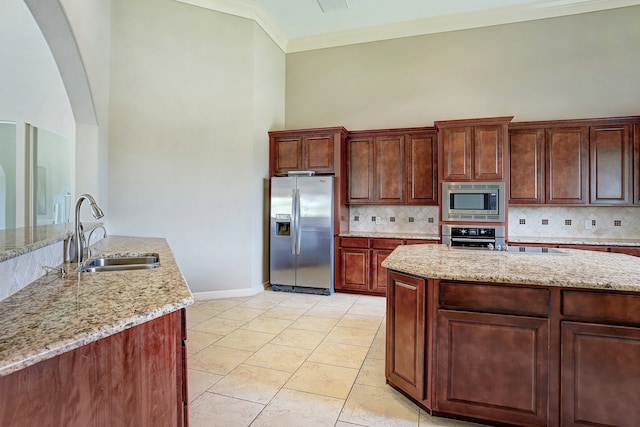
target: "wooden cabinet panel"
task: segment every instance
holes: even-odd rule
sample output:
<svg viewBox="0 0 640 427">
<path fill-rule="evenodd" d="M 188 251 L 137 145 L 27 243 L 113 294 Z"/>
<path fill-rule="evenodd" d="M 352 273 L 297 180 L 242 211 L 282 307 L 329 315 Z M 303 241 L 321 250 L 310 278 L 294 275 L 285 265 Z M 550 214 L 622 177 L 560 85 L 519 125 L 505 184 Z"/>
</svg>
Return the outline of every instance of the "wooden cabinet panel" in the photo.
<svg viewBox="0 0 640 427">
<path fill-rule="evenodd" d="M 374 175 L 374 202 L 382 204 L 399 204 L 404 202 L 404 191 L 403 187 L 404 167 L 404 136 L 381 136 L 374 139 L 374 156 L 375 160 Z"/>
<path fill-rule="evenodd" d="M 337 290 L 344 290 L 367 291 L 369 288 L 370 272 L 369 268 L 370 262 L 370 251 L 367 249 L 340 249 L 341 257 L 341 282 L 334 285 Z"/>
<path fill-rule="evenodd" d="M 640 204 L 640 124 L 634 124 L 633 141 L 633 174 L 634 200 L 634 204 Z"/>
<path fill-rule="evenodd" d="M 369 248 L 369 239 L 365 237 L 364 238 L 356 237 L 340 237 L 340 247 L 357 248 Z"/>
<path fill-rule="evenodd" d="M 371 251 L 371 260 L 372 264 L 371 269 L 372 274 L 371 281 L 371 286 L 370 288 L 373 293 L 378 293 L 382 295 L 386 295 L 387 283 L 387 269 L 381 266 L 382 263 L 393 250 L 387 250 L 375 249 Z"/>
<path fill-rule="evenodd" d="M 451 282 L 441 281 L 439 285 L 439 307 L 450 309 L 472 311 L 479 311 L 495 313 L 519 314 L 535 316 L 548 316 L 550 307 L 550 294 L 547 289 L 490 285 L 471 283 Z"/>
<path fill-rule="evenodd" d="M 130 426 L 183 426 L 183 375 L 181 312 L 174 312 L 136 326 L 0 378 L 0 424 L 13 427 L 49 425 L 54 426 L 108 426 L 113 425 Z"/>
<path fill-rule="evenodd" d="M 546 180 L 546 199 L 548 204 L 587 204 L 588 156 L 588 132 L 586 127 L 577 127 L 575 128 L 551 128 L 546 130 L 547 150 L 547 160 L 548 168 Z"/>
<path fill-rule="evenodd" d="M 632 172 L 631 165 L 631 154 L 632 149 L 631 140 L 631 125 L 623 124 L 619 125 L 595 126 L 590 128 L 589 139 L 590 149 L 591 181 L 590 204 L 631 204 L 631 189 Z"/>
<path fill-rule="evenodd" d="M 324 135 L 320 136 L 305 136 L 302 140 L 302 157 L 301 162 L 303 170 L 312 170 L 318 173 L 330 173 L 334 172 L 334 139 L 333 135 Z"/>
<path fill-rule="evenodd" d="M 611 246 L 610 251 L 614 253 L 620 253 L 638 257 L 640 257 L 640 248 L 636 247 L 612 247 Z"/>
<path fill-rule="evenodd" d="M 387 294 L 387 310 L 386 353 L 385 366 L 386 376 L 394 386 L 421 402 L 425 402 L 428 408 L 430 405 L 430 394 L 428 385 L 430 375 L 426 370 L 426 354 L 427 344 L 426 335 L 427 321 L 426 292 L 427 282 L 423 279 L 394 272 L 389 272 L 389 288 Z"/>
<path fill-rule="evenodd" d="M 333 127 L 329 128 L 322 128 L 291 130 L 269 131 L 269 148 L 270 176 L 279 175 L 286 175 L 289 171 L 310 170 L 314 171 L 318 174 L 334 174 L 339 177 L 342 173 L 342 148 L 347 132 L 343 127 Z"/>
<path fill-rule="evenodd" d="M 548 417 L 548 374 L 549 356 L 548 323 L 547 319 L 514 316 L 439 310 L 437 318 L 437 367 L 436 402 L 438 411 L 511 424 L 533 426 L 546 426 Z"/>
<path fill-rule="evenodd" d="M 640 329 L 634 328 L 588 324 L 569 322 L 562 322 L 562 333 L 561 391 L 563 398 L 561 417 L 561 426 L 566 427 L 606 426 L 617 427 L 636 427 L 640 418 L 640 396 L 638 389 L 640 378 Z"/>
<path fill-rule="evenodd" d="M 528 129 L 524 130 L 514 130 L 509 133 L 510 186 L 509 204 L 540 204 L 545 202 L 545 136 L 544 129 Z"/>
<path fill-rule="evenodd" d="M 504 129 L 502 125 L 493 125 L 489 126 L 475 126 L 473 143 L 474 147 L 474 165 L 473 178 L 479 180 L 502 180 L 503 174 L 503 145 L 504 147 L 503 133 Z"/>
<path fill-rule="evenodd" d="M 614 323 L 632 325 L 640 325 L 640 319 L 637 314 L 640 313 L 640 296 L 614 293 L 579 291 L 572 291 L 562 290 L 562 314 L 566 316 L 585 321 Z"/>
<path fill-rule="evenodd" d="M 406 200 L 407 204 L 417 204 L 426 205 L 438 203 L 438 192 L 437 185 L 438 181 L 437 172 L 437 140 L 435 132 L 425 134 L 411 134 L 406 137 L 406 167 L 407 171 L 406 194 Z"/>
<path fill-rule="evenodd" d="M 285 173 L 288 171 L 302 170 L 301 158 L 300 155 L 302 148 L 302 137 L 284 137 L 282 138 L 276 138 L 273 143 L 274 145 L 274 155 L 273 159 L 274 167 L 276 173 Z"/>
<path fill-rule="evenodd" d="M 347 149 L 348 158 L 347 162 L 349 181 L 349 196 L 348 194 L 349 203 L 372 203 L 374 200 L 373 179 L 374 181 L 374 155 L 373 138 L 365 137 L 367 138 L 354 138 L 347 141 L 348 146 Z"/>
<path fill-rule="evenodd" d="M 472 135 L 472 127 L 455 127 L 453 128 L 443 128 L 439 130 L 439 138 L 442 149 L 443 158 L 441 164 L 443 171 L 443 180 L 456 181 L 469 181 L 472 177 L 471 165 Z"/>
</svg>

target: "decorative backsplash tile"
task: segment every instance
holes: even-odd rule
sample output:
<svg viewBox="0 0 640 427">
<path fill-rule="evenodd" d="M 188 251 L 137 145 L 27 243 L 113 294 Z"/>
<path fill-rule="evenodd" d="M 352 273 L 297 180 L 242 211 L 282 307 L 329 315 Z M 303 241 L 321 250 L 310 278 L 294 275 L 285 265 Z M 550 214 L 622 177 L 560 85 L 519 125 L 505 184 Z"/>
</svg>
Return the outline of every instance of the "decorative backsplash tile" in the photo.
<svg viewBox="0 0 640 427">
<path fill-rule="evenodd" d="M 383 206 L 375 205 L 350 206 L 350 231 L 355 232 L 386 232 L 439 234 L 439 206 L 403 206 L 387 205 Z"/>
<path fill-rule="evenodd" d="M 607 238 L 640 239 L 640 207 L 510 207 L 508 212 L 509 218 L 509 237 L 530 237 L 591 238 Z"/>
</svg>

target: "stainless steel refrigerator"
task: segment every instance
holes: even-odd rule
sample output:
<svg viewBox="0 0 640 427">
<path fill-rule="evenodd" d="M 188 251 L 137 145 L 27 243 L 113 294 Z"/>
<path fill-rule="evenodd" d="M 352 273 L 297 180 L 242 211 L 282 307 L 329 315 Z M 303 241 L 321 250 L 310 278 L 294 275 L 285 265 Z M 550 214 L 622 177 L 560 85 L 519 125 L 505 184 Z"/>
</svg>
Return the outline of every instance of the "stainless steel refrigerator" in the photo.
<svg viewBox="0 0 640 427">
<path fill-rule="evenodd" d="M 270 279 L 272 290 L 322 294 L 328 295 L 333 292 L 334 214 L 334 176 L 288 176 L 271 178 L 270 251 Z"/>
</svg>

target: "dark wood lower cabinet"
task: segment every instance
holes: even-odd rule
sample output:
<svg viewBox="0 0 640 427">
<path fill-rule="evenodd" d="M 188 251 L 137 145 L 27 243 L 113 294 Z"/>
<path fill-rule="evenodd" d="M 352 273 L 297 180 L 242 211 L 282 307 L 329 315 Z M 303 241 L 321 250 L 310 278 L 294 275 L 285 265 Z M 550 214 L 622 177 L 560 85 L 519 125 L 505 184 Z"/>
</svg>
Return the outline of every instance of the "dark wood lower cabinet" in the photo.
<svg viewBox="0 0 640 427">
<path fill-rule="evenodd" d="M 394 272 L 390 272 L 388 276 L 389 280 L 387 295 L 388 316 L 387 321 L 387 341 L 385 369 L 388 381 L 401 391 L 419 401 L 426 407 L 430 406 L 430 376 L 425 371 L 427 365 L 428 343 L 426 333 L 427 329 L 427 311 L 426 300 L 427 284 L 426 280 Z"/>
<path fill-rule="evenodd" d="M 463 416 L 505 423 L 532 426 L 547 426 L 549 353 L 548 344 L 548 320 L 544 318 L 439 310 L 437 317 L 437 376 L 436 391 L 438 411 Z"/>
<path fill-rule="evenodd" d="M 562 322 L 562 334 L 561 389 L 563 400 L 561 426 L 566 427 L 608 426 L 613 427 L 637 427 L 640 423 L 640 328 L 569 322 Z"/>
<path fill-rule="evenodd" d="M 528 427 L 635 427 L 640 425 L 640 294 L 631 292 L 500 283 L 486 283 L 425 278 L 389 270 L 387 296 L 386 377 L 388 384 L 402 392 L 425 410 L 435 415 L 502 425 Z"/>
<path fill-rule="evenodd" d="M 107 337 L 0 378 L 0 425 L 13 427 L 52 426 L 78 427 L 97 426 L 187 426 L 186 365 L 183 346 L 184 316 L 179 310 Z"/>
</svg>

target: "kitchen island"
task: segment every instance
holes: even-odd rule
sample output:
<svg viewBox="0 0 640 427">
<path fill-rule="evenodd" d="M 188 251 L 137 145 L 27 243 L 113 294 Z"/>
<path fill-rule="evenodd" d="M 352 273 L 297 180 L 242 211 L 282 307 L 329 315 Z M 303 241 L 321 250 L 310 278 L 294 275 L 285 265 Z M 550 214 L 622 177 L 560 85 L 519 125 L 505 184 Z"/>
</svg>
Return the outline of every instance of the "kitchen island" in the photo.
<svg viewBox="0 0 640 427">
<path fill-rule="evenodd" d="M 184 309 L 193 302 L 193 297 L 165 239 L 110 236 L 92 246 L 94 256 L 109 256 L 159 254 L 160 267 L 153 269 L 84 273 L 75 273 L 76 264 L 61 264 L 65 274 L 53 271 L 0 302 L 0 393 L 3 397 L 0 407 L 0 424 L 8 426 L 45 425 L 85 426 L 90 425 L 182 425 L 185 420 L 186 393 L 185 350 L 186 330 Z"/>
<path fill-rule="evenodd" d="M 381 265 L 388 269 L 386 381 L 432 414 L 489 423 L 523 426 L 635 426 L 640 418 L 640 259 L 627 255 L 566 249 L 547 253 L 499 252 L 451 248 L 443 245 L 399 246 Z"/>
</svg>

